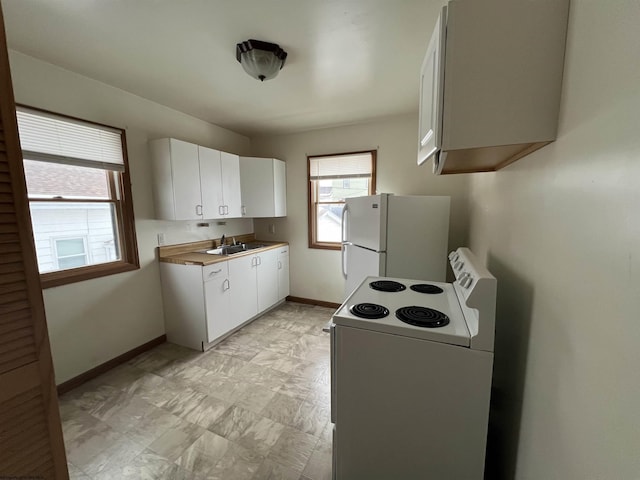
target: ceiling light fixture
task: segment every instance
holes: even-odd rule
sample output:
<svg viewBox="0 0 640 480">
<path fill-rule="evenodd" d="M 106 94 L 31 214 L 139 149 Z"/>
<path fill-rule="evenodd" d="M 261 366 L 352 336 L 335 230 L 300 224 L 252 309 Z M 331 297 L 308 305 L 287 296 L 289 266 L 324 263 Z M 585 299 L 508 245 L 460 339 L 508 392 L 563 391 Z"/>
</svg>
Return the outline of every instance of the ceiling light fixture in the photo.
<svg viewBox="0 0 640 480">
<path fill-rule="evenodd" d="M 279 45 L 272 43 L 251 39 L 236 45 L 236 58 L 241 64 L 244 70 L 251 76 L 262 81 L 276 77 L 283 66 L 287 57 L 287 52 L 281 49 Z"/>
</svg>

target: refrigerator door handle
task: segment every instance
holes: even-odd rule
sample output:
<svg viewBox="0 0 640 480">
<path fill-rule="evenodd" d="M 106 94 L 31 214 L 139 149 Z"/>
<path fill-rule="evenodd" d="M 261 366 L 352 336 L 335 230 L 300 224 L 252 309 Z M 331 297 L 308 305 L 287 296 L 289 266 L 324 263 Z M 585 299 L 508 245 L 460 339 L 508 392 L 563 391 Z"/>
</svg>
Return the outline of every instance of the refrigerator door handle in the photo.
<svg viewBox="0 0 640 480">
<path fill-rule="evenodd" d="M 347 246 L 352 244 L 347 242 L 343 242 L 341 245 L 341 261 L 342 275 L 344 279 L 347 279 L 347 272 L 346 265 L 345 261 L 347 256 L 346 249 Z"/>
<path fill-rule="evenodd" d="M 348 204 L 345 203 L 342 213 L 341 218 L 341 265 L 343 278 L 346 279 L 347 277 L 347 272 L 345 263 L 346 257 L 346 247 L 349 243 L 347 242 L 345 237 L 347 216 L 348 208 Z"/>
<path fill-rule="evenodd" d="M 341 242 L 344 243 L 348 240 L 345 238 L 346 228 L 346 224 L 348 209 L 348 204 L 345 203 L 342 213 L 341 218 Z"/>
</svg>

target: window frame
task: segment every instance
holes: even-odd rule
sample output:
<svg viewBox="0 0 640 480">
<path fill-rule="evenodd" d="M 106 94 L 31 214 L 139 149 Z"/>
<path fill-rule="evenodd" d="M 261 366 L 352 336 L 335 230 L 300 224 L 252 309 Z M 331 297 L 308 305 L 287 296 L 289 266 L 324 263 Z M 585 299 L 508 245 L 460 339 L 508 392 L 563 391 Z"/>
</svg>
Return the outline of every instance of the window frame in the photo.
<svg viewBox="0 0 640 480">
<path fill-rule="evenodd" d="M 93 202 L 110 203 L 114 205 L 114 221 L 120 255 L 120 260 L 43 273 L 40 273 L 41 287 L 45 289 L 74 283 L 139 269 L 140 267 L 135 224 L 127 148 L 126 133 L 125 129 L 112 126 L 23 104 L 16 104 L 17 107 L 31 110 L 96 126 L 119 131 L 120 134 L 124 168 L 122 172 L 104 169 L 108 177 L 108 181 L 111 198 L 107 200 L 51 198 L 46 199 L 36 198 L 28 198 L 28 203 L 39 201 L 67 203 L 89 203 Z M 33 225 L 30 212 L 29 221 Z M 23 162 L 25 157 L 21 154 Z"/>
<path fill-rule="evenodd" d="M 308 247 L 313 249 L 336 250 L 341 250 L 342 247 L 341 242 L 323 242 L 317 241 L 317 209 L 316 207 L 318 203 L 327 204 L 340 204 L 344 206 L 345 202 L 314 202 L 314 198 L 318 198 L 318 184 L 315 185 L 315 193 L 314 190 L 314 180 L 311 179 L 311 159 L 321 157 L 337 157 L 364 154 L 370 154 L 372 164 L 368 195 L 373 195 L 376 191 L 377 150 L 367 150 L 348 152 L 327 154 L 307 155 L 307 174 L 308 196 Z"/>
</svg>

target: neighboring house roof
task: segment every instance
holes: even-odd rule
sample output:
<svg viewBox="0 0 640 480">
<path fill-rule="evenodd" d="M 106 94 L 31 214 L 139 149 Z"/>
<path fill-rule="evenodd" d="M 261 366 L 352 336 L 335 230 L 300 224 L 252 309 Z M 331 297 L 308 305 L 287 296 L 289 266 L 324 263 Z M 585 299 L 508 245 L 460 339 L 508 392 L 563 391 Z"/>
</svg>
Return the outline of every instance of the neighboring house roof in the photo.
<svg viewBox="0 0 640 480">
<path fill-rule="evenodd" d="M 108 187 L 107 174 L 105 170 L 50 163 L 30 160 L 24 160 L 24 166 L 27 188 L 30 196 L 41 197 L 50 197 L 57 196 L 73 198 L 110 198 Z"/>
</svg>

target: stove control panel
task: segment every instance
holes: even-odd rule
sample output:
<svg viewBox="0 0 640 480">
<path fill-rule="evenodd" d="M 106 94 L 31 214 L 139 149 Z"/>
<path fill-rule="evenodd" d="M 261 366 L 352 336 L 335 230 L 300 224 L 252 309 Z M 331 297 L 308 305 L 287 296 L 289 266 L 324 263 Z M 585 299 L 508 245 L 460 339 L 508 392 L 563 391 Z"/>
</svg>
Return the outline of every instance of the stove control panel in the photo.
<svg viewBox="0 0 640 480">
<path fill-rule="evenodd" d="M 496 281 L 494 278 L 478 260 L 468 248 L 460 248 L 452 252 L 448 256 L 452 270 L 456 279 L 455 283 L 461 287 L 465 292 L 465 300 L 468 300 L 469 296 L 479 283 L 487 283 L 483 280 L 488 278 L 490 282 Z"/>
<path fill-rule="evenodd" d="M 472 347 L 492 352 L 493 348 L 495 319 L 496 291 L 497 282 L 495 278 L 468 248 L 462 247 L 450 253 L 448 258 L 456 279 L 453 285 L 455 290 L 472 337 L 471 343 Z"/>
</svg>

